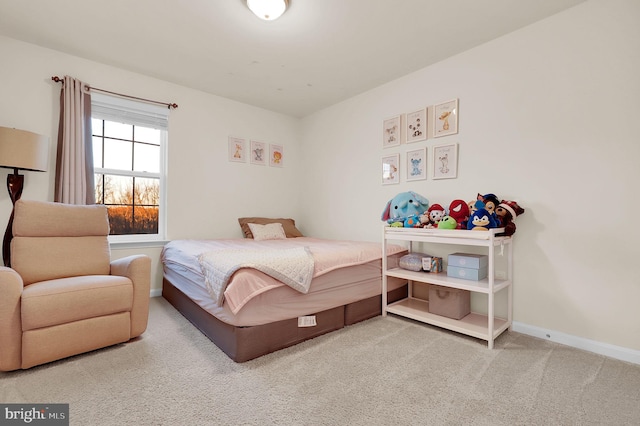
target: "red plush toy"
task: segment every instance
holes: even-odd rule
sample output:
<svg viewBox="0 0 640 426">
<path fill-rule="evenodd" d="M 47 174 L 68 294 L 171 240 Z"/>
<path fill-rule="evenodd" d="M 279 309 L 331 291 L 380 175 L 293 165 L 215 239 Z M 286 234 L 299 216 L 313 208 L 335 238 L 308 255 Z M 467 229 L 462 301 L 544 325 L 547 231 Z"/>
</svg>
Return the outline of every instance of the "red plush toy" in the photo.
<svg viewBox="0 0 640 426">
<path fill-rule="evenodd" d="M 438 224 L 442 218 L 446 215 L 445 209 L 440 205 L 436 203 L 430 206 L 426 213 L 428 214 L 429 219 L 429 223 L 423 227 L 428 228 L 437 228 Z"/>
<path fill-rule="evenodd" d="M 457 229 L 467 229 L 467 222 L 469 218 L 470 214 L 469 206 L 467 204 L 464 200 L 456 199 L 451 202 L 449 208 L 449 214 L 457 223 Z"/>
<path fill-rule="evenodd" d="M 499 222 L 499 227 L 504 227 L 505 231 L 496 235 L 503 236 L 510 236 L 514 234 L 516 230 L 516 226 L 514 222 L 515 218 L 525 212 L 524 208 L 520 207 L 515 201 L 503 200 L 497 207 L 495 211 Z"/>
</svg>

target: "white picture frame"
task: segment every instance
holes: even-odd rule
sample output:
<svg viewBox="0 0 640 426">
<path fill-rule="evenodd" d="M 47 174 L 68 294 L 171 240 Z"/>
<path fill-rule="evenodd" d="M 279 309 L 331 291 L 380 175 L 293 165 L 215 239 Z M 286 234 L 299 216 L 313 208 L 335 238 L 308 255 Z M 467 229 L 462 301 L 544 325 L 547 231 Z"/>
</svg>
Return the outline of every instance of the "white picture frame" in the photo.
<svg viewBox="0 0 640 426">
<path fill-rule="evenodd" d="M 454 99 L 449 101 L 438 104 L 433 107 L 433 137 L 440 137 L 459 133 L 458 132 L 458 123 L 459 119 L 458 108 L 458 99 Z"/>
<path fill-rule="evenodd" d="M 266 165 L 266 159 L 268 154 L 267 149 L 267 145 L 266 143 L 254 140 L 251 140 L 250 145 L 250 163 L 257 165 Z"/>
<path fill-rule="evenodd" d="M 269 146 L 269 165 L 272 167 L 283 167 L 284 163 L 284 154 L 283 145 L 271 144 Z"/>
<path fill-rule="evenodd" d="M 426 148 L 420 148 L 406 152 L 406 181 L 427 180 L 427 152 Z"/>
<path fill-rule="evenodd" d="M 235 162 L 246 163 L 247 159 L 246 142 L 244 138 L 229 136 L 228 139 L 228 161 Z"/>
<path fill-rule="evenodd" d="M 401 142 L 401 117 L 402 116 L 398 115 L 384 120 L 383 123 L 382 135 L 383 141 L 383 148 L 386 148 L 395 146 L 399 146 Z"/>
<path fill-rule="evenodd" d="M 458 170 L 458 143 L 452 143 L 450 144 L 446 144 L 438 145 L 433 147 L 432 174 L 432 179 L 442 179 L 457 178 Z"/>
<path fill-rule="evenodd" d="M 406 143 L 412 143 L 428 139 L 427 138 L 428 128 L 427 112 L 427 108 L 423 108 L 418 110 L 410 112 L 406 114 L 405 127 Z"/>
<path fill-rule="evenodd" d="M 382 185 L 397 184 L 400 182 L 400 157 L 398 153 L 385 156 L 383 156 L 381 164 L 382 168 L 381 172 L 382 180 Z"/>
</svg>

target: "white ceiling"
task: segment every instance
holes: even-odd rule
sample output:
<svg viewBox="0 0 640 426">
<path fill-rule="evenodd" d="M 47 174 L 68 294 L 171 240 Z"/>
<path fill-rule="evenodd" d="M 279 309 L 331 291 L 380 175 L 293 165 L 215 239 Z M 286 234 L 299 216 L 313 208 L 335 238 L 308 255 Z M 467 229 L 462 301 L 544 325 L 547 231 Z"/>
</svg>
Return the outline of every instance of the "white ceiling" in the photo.
<svg viewBox="0 0 640 426">
<path fill-rule="evenodd" d="M 247 9 L 243 0 L 0 0 L 0 34 L 249 104 L 298 117 L 304 116 L 488 41 L 583 2 L 585 0 L 290 0 L 290 8 L 278 21 L 261 21 Z"/>
</svg>

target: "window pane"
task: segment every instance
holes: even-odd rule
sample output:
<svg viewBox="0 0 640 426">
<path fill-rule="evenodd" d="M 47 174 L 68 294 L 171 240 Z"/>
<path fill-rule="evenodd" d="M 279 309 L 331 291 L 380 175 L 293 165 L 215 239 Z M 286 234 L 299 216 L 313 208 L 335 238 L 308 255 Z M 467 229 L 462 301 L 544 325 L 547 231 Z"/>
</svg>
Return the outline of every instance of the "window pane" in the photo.
<svg viewBox="0 0 640 426">
<path fill-rule="evenodd" d="M 145 127 L 135 126 L 135 141 L 146 142 L 160 145 L 160 137 L 161 131 L 157 129 L 147 128 Z"/>
<path fill-rule="evenodd" d="M 139 234 L 158 234 L 158 207 L 135 207 L 134 212 L 134 233 Z"/>
<path fill-rule="evenodd" d="M 135 178 L 135 204 L 138 205 L 157 206 L 159 203 L 159 179 L 151 178 Z"/>
<path fill-rule="evenodd" d="M 102 125 L 103 121 L 99 119 L 92 119 L 92 134 L 95 135 L 102 135 Z"/>
<path fill-rule="evenodd" d="M 151 145 L 139 143 L 134 143 L 134 171 L 139 171 L 157 173 L 160 171 L 160 147 L 157 145 Z"/>
<path fill-rule="evenodd" d="M 120 235 L 133 234 L 134 227 L 133 224 L 133 206 L 108 206 L 108 214 L 110 225 L 110 235 Z"/>
<path fill-rule="evenodd" d="M 132 142 L 121 141 L 104 138 L 104 168 L 108 168 L 122 170 L 132 170 Z"/>
<path fill-rule="evenodd" d="M 133 204 L 133 177 L 128 177 L 109 175 L 104 175 L 104 204 L 126 204 L 130 205 Z"/>
<path fill-rule="evenodd" d="M 96 204 L 104 204 L 104 175 L 99 174 L 95 174 L 94 176 L 95 184 L 95 192 Z"/>
<path fill-rule="evenodd" d="M 94 167 L 102 168 L 103 167 L 102 158 L 102 138 L 100 137 L 93 137 L 93 155 Z"/>
<path fill-rule="evenodd" d="M 133 125 L 113 122 L 104 120 L 104 136 L 109 137 L 122 139 L 133 140 Z"/>
</svg>

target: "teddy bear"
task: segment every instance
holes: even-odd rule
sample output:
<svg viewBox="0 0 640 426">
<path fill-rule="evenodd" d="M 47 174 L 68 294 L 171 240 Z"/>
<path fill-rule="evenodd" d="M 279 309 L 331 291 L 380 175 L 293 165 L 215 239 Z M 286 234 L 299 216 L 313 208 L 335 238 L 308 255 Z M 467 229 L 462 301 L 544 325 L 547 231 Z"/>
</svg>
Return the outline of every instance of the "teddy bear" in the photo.
<svg viewBox="0 0 640 426">
<path fill-rule="evenodd" d="M 524 213 L 525 209 L 521 207 L 515 201 L 504 200 L 496 207 L 496 213 L 498 220 L 498 227 L 505 228 L 504 232 L 495 234 L 499 236 L 510 236 L 514 234 L 516 230 L 516 226 L 514 221 L 516 217 Z"/>
<path fill-rule="evenodd" d="M 381 220 L 385 221 L 390 224 L 397 223 L 397 222 L 404 223 L 405 219 L 423 214 L 429 207 L 429 203 L 428 199 L 412 191 L 406 191 L 398 194 L 393 198 L 387 202 L 386 206 L 381 215 Z"/>
</svg>

